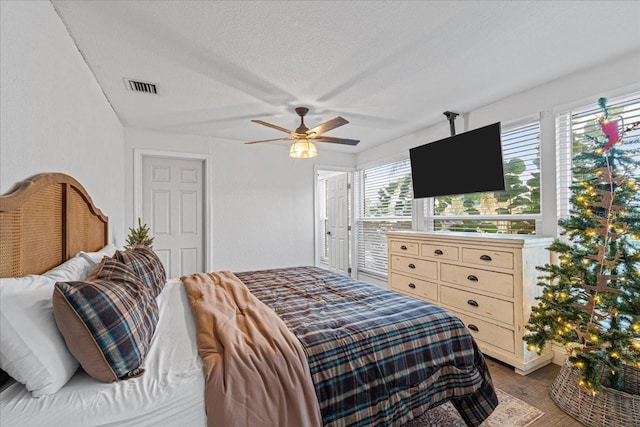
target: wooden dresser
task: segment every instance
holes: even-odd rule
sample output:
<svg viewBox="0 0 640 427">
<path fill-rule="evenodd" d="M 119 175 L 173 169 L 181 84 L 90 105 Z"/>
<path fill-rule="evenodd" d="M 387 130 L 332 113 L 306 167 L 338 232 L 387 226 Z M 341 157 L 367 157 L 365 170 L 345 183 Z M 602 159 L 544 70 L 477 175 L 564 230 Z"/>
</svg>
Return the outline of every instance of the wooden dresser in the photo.
<svg viewBox="0 0 640 427">
<path fill-rule="evenodd" d="M 538 276 L 542 274 L 534 268 L 550 262 L 550 253 L 546 248 L 552 243 L 552 238 L 523 235 L 507 235 L 443 232 L 405 232 L 387 232 L 388 254 L 388 281 L 389 289 L 436 304 L 456 314 L 470 331 L 483 353 L 513 366 L 518 374 L 525 375 L 549 363 L 552 358 L 552 352 L 548 351 L 539 356 L 534 352 L 527 350 L 527 345 L 522 339 L 532 306 L 537 304 L 536 298 L 543 288 L 536 285 Z"/>
</svg>

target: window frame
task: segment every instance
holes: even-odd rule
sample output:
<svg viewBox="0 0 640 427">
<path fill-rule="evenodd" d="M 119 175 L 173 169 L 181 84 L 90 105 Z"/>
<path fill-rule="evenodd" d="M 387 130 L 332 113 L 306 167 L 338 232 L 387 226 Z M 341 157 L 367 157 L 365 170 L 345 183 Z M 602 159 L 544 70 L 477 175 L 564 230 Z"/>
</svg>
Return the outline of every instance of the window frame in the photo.
<svg viewBox="0 0 640 427">
<path fill-rule="evenodd" d="M 435 215 L 435 198 L 427 198 L 423 199 L 423 206 L 424 214 L 422 220 L 424 224 L 418 229 L 426 231 L 435 231 L 435 221 L 459 221 L 461 220 L 482 222 L 485 221 L 534 221 L 534 234 L 540 234 L 543 222 L 543 205 L 542 197 L 540 197 L 540 207 L 538 213 L 524 214 L 503 214 L 481 215 Z M 543 122 L 540 114 L 536 114 L 514 121 L 503 123 L 501 133 L 504 135 L 513 132 L 518 129 L 525 129 L 532 126 L 537 126 L 537 142 L 538 140 L 537 154 L 538 168 L 536 172 L 540 175 L 539 190 L 542 194 L 542 134 Z M 503 157 L 506 148 L 503 144 Z M 505 163 L 509 160 L 505 157 Z M 510 233 L 501 233 L 504 234 L 512 234 Z"/>
<path fill-rule="evenodd" d="M 409 203 L 411 212 L 410 216 L 404 215 L 366 216 L 364 203 L 366 202 L 365 192 L 366 188 L 366 174 L 368 170 L 371 175 L 372 170 L 383 169 L 395 170 L 393 165 L 406 169 L 402 175 L 411 178 L 410 162 L 408 156 L 390 159 L 370 166 L 358 168 L 354 174 L 355 217 L 354 224 L 355 228 L 354 239 L 354 246 L 356 250 L 355 264 L 358 274 L 362 273 L 385 280 L 387 276 L 387 253 L 385 232 L 393 230 L 409 230 L 414 229 L 414 219 L 415 203 L 413 197 L 411 185 L 408 192 L 409 197 L 403 200 Z M 380 232 L 376 239 L 363 239 L 364 233 L 369 233 L 365 226 L 378 223 L 385 227 L 390 223 L 408 223 L 401 227 L 390 226 L 387 230 Z M 367 258 L 366 244 L 378 247 L 373 249 L 374 254 L 372 255 L 374 262 L 373 268 Z M 393 178 L 386 178 L 388 182 Z M 402 179 L 400 176 L 394 179 Z"/>
</svg>

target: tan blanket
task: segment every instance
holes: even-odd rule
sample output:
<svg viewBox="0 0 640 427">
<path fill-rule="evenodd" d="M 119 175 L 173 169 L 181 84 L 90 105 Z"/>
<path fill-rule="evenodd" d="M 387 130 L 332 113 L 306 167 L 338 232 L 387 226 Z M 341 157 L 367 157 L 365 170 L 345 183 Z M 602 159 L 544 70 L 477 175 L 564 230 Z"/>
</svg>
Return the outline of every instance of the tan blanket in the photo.
<svg viewBox="0 0 640 427">
<path fill-rule="evenodd" d="M 208 427 L 257 427 L 286 427 L 322 426 L 322 422 L 318 403 L 306 358 L 301 344 L 274 312 L 255 297 L 235 275 L 228 271 L 197 274 L 182 277 L 189 299 L 197 331 L 197 343 L 202 360 L 205 380 L 205 403 Z"/>
</svg>

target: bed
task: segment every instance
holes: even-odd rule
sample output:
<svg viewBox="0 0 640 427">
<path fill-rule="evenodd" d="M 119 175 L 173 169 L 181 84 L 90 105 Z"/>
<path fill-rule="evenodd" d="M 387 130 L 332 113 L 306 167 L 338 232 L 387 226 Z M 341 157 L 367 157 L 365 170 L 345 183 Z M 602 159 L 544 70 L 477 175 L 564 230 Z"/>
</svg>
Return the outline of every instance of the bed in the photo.
<svg viewBox="0 0 640 427">
<path fill-rule="evenodd" d="M 145 372 L 128 380 L 99 381 L 65 352 L 64 341 L 56 327 L 50 296 L 55 284 L 67 283 L 70 271 L 84 279 L 100 260 L 115 258 L 118 251 L 108 241 L 108 221 L 79 182 L 66 174 L 50 173 L 29 178 L 0 200 L 0 264 L 2 316 L 21 316 L 24 310 L 24 320 L 14 327 L 27 329 L 37 343 L 25 351 L 23 359 L 35 358 L 55 373 L 68 372 L 38 388 L 30 385 L 28 375 L 7 361 L 5 341 L 0 356 L 3 369 L 12 374 L 0 391 L 0 425 L 118 425 L 216 426 L 251 425 L 248 418 L 237 414 L 254 411 L 256 405 L 271 405 L 260 397 L 276 395 L 287 386 L 293 394 L 282 398 L 284 407 L 296 405 L 305 413 L 319 412 L 321 420 L 310 417 L 301 424 L 335 426 L 398 426 L 407 424 L 431 408 L 450 400 L 468 425 L 479 425 L 498 404 L 488 368 L 472 337 L 457 318 L 441 308 L 313 266 L 302 266 L 257 271 L 204 273 L 181 278 L 165 278 L 153 300 L 154 328 L 141 365 Z M 286 373 L 276 381 L 262 373 L 256 374 L 246 370 L 230 385 L 228 377 L 217 384 L 216 406 L 209 406 L 210 381 L 220 366 L 220 358 L 212 369 L 207 363 L 216 345 L 231 354 L 230 344 L 215 335 L 204 349 L 200 324 L 223 323 L 214 316 L 240 312 L 249 311 L 246 300 L 232 309 L 215 300 L 215 312 L 202 320 L 193 309 L 194 301 L 203 299 L 199 289 L 220 277 L 273 318 L 261 329 L 270 344 L 277 332 L 295 337 L 292 351 L 302 354 L 301 366 L 310 380 L 311 398 L 302 398 L 305 383 L 285 386 L 294 380 Z M 250 397 L 246 412 L 220 404 L 236 383 Z M 260 365 L 277 365 L 269 372 L 281 372 L 283 363 L 254 359 L 259 350 L 243 347 L 238 356 L 246 358 L 258 372 Z M 33 287 L 37 281 L 39 287 L 31 294 L 21 295 L 20 284 Z M 69 366 L 55 370 L 57 356 Z M 225 334 L 230 330 L 227 322 L 214 333 Z M 29 304 L 28 298 L 40 298 L 37 304 Z"/>
</svg>

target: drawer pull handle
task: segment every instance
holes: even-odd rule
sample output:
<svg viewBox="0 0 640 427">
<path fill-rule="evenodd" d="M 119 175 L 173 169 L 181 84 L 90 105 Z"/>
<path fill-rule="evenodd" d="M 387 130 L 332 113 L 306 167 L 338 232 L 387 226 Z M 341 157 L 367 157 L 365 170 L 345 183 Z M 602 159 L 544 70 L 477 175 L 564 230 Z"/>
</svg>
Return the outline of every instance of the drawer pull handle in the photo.
<svg viewBox="0 0 640 427">
<path fill-rule="evenodd" d="M 399 248 L 402 250 L 407 250 L 407 246 L 405 245 L 403 245 Z"/>
<path fill-rule="evenodd" d="M 416 267 L 413 263 L 409 263 L 411 264 L 408 264 L 408 267 L 412 269 L 415 269 Z"/>
<path fill-rule="evenodd" d="M 472 306 L 477 307 L 479 306 L 478 302 L 474 301 L 476 300 L 468 300 L 467 303 Z"/>
<path fill-rule="evenodd" d="M 473 275 L 469 275 L 467 278 L 469 281 L 477 282 L 480 280 L 476 277 L 478 276 Z"/>
<path fill-rule="evenodd" d="M 434 252 L 435 255 L 443 255 L 443 251 L 439 249 L 436 249 Z"/>
<path fill-rule="evenodd" d="M 471 330 L 477 332 L 479 331 L 479 329 L 476 325 L 472 324 L 470 324 L 466 327 Z"/>
<path fill-rule="evenodd" d="M 416 288 L 416 285 L 414 283 L 410 283 L 408 284 L 409 288 L 414 289 Z"/>
<path fill-rule="evenodd" d="M 480 258 L 481 260 L 486 261 L 492 261 L 492 260 L 491 256 L 487 255 L 481 255 Z"/>
</svg>

